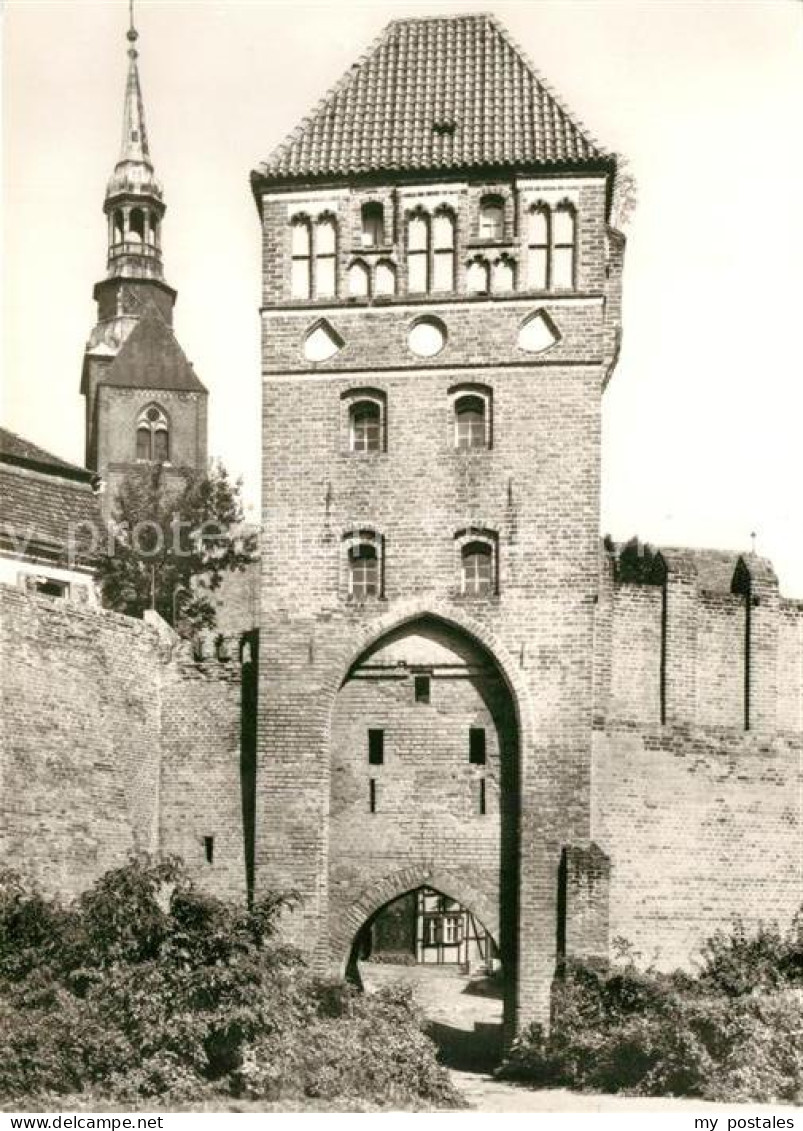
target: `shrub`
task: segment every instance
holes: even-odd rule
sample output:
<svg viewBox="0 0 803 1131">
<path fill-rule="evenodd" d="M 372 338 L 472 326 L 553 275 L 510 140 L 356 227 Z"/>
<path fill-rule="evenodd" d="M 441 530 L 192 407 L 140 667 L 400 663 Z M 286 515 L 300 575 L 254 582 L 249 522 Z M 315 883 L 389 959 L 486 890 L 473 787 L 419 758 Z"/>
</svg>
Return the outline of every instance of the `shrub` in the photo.
<svg viewBox="0 0 803 1131">
<path fill-rule="evenodd" d="M 548 1036 L 540 1026 L 532 1026 L 518 1037 L 500 1070 L 502 1075 L 539 1084 L 648 1095 L 686 1095 L 721 1101 L 798 1102 L 803 1096 L 803 996 L 799 923 L 784 936 L 775 926 L 762 926 L 751 934 L 737 921 L 731 934 L 718 933 L 705 945 L 699 974 L 640 972 L 631 961 L 621 968 L 602 970 L 580 963 L 567 964 L 553 991 L 553 1025 Z"/>
<path fill-rule="evenodd" d="M 211 1095 L 273 1100 L 303 1096 L 334 1097 L 350 1090 L 357 1104 L 408 1106 L 455 1104 L 457 1100 L 409 998 L 390 991 L 368 998 L 343 985 L 321 983 L 312 979 L 298 953 L 276 942 L 277 916 L 295 897 L 270 895 L 251 909 L 231 906 L 196 891 L 178 860 L 152 861 L 142 856 L 102 877 L 92 889 L 67 909 L 27 887 L 17 875 L 0 876 L 0 1098 L 89 1094 L 134 1106 L 146 1099 L 182 1105 Z"/>
</svg>

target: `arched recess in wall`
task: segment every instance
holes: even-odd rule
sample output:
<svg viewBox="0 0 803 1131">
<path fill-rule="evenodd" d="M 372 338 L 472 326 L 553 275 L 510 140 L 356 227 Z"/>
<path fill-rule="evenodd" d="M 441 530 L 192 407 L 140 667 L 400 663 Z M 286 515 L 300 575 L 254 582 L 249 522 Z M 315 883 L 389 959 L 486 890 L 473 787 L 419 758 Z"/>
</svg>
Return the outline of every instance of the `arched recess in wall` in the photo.
<svg viewBox="0 0 803 1131">
<path fill-rule="evenodd" d="M 517 810 L 519 763 L 518 709 L 510 685 L 490 649 L 456 625 L 433 615 L 424 615 L 395 626 L 367 646 L 351 664 L 332 704 L 330 731 L 329 863 L 328 874 L 331 959 L 344 970 L 354 961 L 362 930 L 381 907 L 423 887 L 430 887 L 467 906 L 493 935 L 505 974 L 505 1009 L 514 1010 L 518 872 Z"/>
</svg>

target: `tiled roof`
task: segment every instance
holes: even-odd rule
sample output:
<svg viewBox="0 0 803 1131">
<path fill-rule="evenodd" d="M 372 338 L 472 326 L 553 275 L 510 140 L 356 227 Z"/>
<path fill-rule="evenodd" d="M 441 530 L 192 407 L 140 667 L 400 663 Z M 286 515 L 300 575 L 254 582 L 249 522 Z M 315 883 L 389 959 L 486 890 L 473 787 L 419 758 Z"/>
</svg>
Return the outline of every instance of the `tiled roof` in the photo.
<svg viewBox="0 0 803 1131">
<path fill-rule="evenodd" d="M 125 341 L 115 359 L 101 377 L 99 383 L 118 387 L 207 392 L 177 341 L 171 329 L 152 305 L 145 312 Z"/>
<path fill-rule="evenodd" d="M 494 17 L 486 14 L 392 21 L 365 56 L 347 72 L 309 116 L 255 171 L 254 180 L 357 174 L 383 170 L 465 169 L 487 166 L 571 165 L 598 162 L 606 156 L 568 112 Z"/>
<path fill-rule="evenodd" d="M 13 464 L 44 469 L 52 469 L 52 473 L 89 482 L 94 475 L 92 471 L 67 462 L 7 429 L 0 427 L 0 463 Z"/>
<path fill-rule="evenodd" d="M 34 471 L 5 462 L 0 465 L 0 492 L 2 496 L 2 543 L 24 556 L 35 556 L 44 550 L 51 557 L 66 558 L 69 548 L 74 547 L 76 559 L 85 561 L 103 549 L 105 527 L 99 500 L 89 483 L 61 477 L 56 470 L 52 472 Z"/>
</svg>

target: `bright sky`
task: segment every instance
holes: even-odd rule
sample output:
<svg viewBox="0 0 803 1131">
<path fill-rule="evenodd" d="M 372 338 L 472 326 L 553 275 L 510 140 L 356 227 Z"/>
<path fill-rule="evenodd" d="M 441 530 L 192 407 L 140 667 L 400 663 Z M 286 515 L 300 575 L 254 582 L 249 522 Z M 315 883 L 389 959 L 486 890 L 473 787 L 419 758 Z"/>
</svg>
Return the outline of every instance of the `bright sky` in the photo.
<svg viewBox="0 0 803 1131">
<path fill-rule="evenodd" d="M 371 0 L 365 3 L 137 2 L 140 62 L 151 148 L 168 204 L 163 240 L 166 278 L 178 291 L 176 334 L 210 392 L 210 450 L 246 480 L 247 499 L 257 502 L 259 458 L 259 231 L 247 174 L 292 128 L 393 17 L 492 9 L 603 146 L 627 154 L 639 185 L 639 205 L 629 227 L 625 272 L 624 344 L 619 367 L 605 396 L 602 530 L 622 539 L 635 533 L 652 543 L 748 549 L 755 530 L 758 551 L 774 560 L 784 593 L 803 596 L 803 526 L 801 519 L 803 384 L 799 330 L 803 319 L 803 141 L 803 6 L 792 0 L 686 3 L 681 0 L 418 3 L 414 0 Z M 78 392 L 83 348 L 95 318 L 92 287 L 105 271 L 104 189 L 118 152 L 126 64 L 127 3 L 6 0 L 3 50 L 4 424 L 68 459 L 83 461 L 83 403 Z"/>
</svg>

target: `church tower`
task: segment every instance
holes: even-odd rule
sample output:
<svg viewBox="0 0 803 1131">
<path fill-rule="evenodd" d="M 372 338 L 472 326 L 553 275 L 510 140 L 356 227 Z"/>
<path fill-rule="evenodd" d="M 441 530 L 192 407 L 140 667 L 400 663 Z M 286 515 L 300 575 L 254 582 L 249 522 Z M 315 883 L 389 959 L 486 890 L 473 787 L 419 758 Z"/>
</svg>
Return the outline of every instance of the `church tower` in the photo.
<svg viewBox="0 0 803 1131">
<path fill-rule="evenodd" d="M 176 292 L 164 280 L 161 245 L 162 223 L 165 212 L 164 195 L 150 156 L 136 50 L 138 35 L 132 20 L 127 34 L 129 63 L 124 102 L 122 139 L 119 157 L 107 186 L 104 204 L 108 236 L 107 273 L 93 290 L 99 316 L 86 347 L 81 386 L 86 402 L 86 464 L 105 480 L 104 510 L 111 513 L 118 484 L 129 471 L 146 465 L 161 465 L 168 479 L 179 480 L 185 469 L 204 470 L 207 457 L 207 392 L 174 336 L 172 324 Z"/>
<path fill-rule="evenodd" d="M 504 976 L 508 1029 L 548 1017 L 550 985 L 563 957 L 607 953 L 608 860 L 592 841 L 593 642 L 599 571 L 600 424 L 602 396 L 618 354 L 623 240 L 610 221 L 617 161 L 594 142 L 492 15 L 396 20 L 251 178 L 262 225 L 263 534 L 255 889 L 297 890 L 303 897 L 287 930 L 323 970 L 356 970 L 366 929 L 389 902 L 425 887 L 466 908 L 496 942 Z"/>
</svg>

